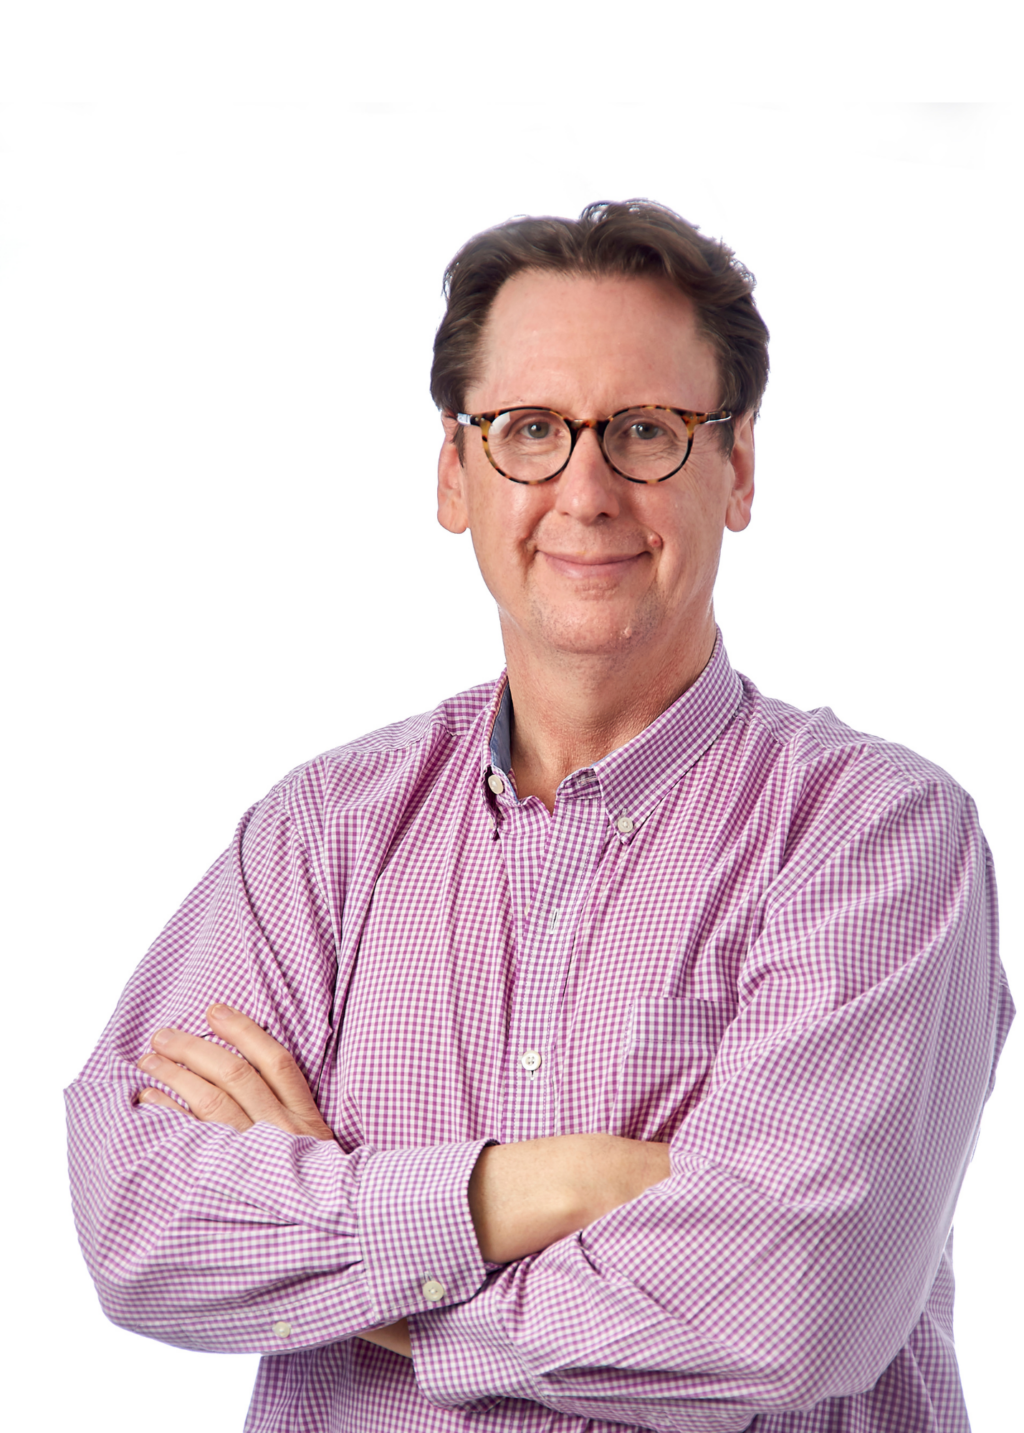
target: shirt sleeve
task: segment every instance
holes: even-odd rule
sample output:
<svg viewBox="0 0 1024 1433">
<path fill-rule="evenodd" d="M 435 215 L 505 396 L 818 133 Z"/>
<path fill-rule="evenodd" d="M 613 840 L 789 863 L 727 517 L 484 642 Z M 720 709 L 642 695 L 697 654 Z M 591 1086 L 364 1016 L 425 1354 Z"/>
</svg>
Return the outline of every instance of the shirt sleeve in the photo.
<svg viewBox="0 0 1024 1433">
<path fill-rule="evenodd" d="M 954 785 L 908 788 L 816 865 L 796 854 L 769 897 L 742 965 L 737 1010 L 719 1045 L 707 1093 L 672 1139 L 670 1177 L 577 1235 L 496 1273 L 468 1303 L 411 1321 L 416 1376 L 425 1397 L 444 1407 L 480 1407 L 498 1395 L 531 1398 L 563 1413 L 657 1429 L 742 1430 L 756 1413 L 801 1408 L 870 1390 L 915 1331 L 939 1269 L 956 1199 L 1013 1009 L 996 952 L 996 909 L 989 857 L 970 799 Z"/>
<path fill-rule="evenodd" d="M 135 1068 L 154 1031 L 166 1024 L 212 1039 L 203 1015 L 219 999 L 248 1013 L 292 1052 L 313 1092 L 332 1046 L 337 959 L 332 923 L 313 860 L 289 817 L 280 787 L 243 819 L 235 840 L 156 941 L 127 987 L 97 1049 L 67 1093 L 72 1194 L 79 1237 L 105 1313 L 117 1324 L 182 1347 L 229 1352 L 276 1352 L 334 1341 L 476 1292 L 486 1274 L 468 1212 L 465 1187 L 484 1141 L 400 1150 L 350 1149 L 260 1123 L 243 1133 L 136 1102 L 142 1086 L 157 1083 Z"/>
</svg>

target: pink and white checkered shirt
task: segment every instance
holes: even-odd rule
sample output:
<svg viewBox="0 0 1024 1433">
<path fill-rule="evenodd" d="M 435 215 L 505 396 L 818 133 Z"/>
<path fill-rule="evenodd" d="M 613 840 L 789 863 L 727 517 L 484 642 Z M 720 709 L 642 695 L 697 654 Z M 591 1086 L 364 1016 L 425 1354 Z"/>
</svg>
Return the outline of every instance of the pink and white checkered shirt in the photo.
<svg viewBox="0 0 1024 1433">
<path fill-rule="evenodd" d="M 244 817 L 235 840 L 167 926 L 130 982 L 96 1051 L 68 1093 L 73 1194 L 82 1243 L 106 1313 L 118 1324 L 186 1348 L 265 1353 L 247 1422 L 248 1433 L 433 1433 L 437 1430 L 757 1430 L 761 1432 L 967 1430 L 951 1333 L 950 1223 L 1012 1007 L 998 958 L 991 862 L 970 800 L 946 774 L 905 749 L 847 729 L 828 709 L 806 714 L 764 697 L 730 667 L 721 641 L 700 680 L 636 739 L 560 785 L 553 817 L 535 797 L 519 803 L 509 769 L 506 683 L 464 692 L 432 712 L 367 736 L 297 769 Z M 466 1181 L 482 1145 L 585 1130 L 672 1141 L 672 1177 L 575 1236 L 506 1268 L 482 1262 L 466 1206 Z M 339 1143 L 315 1142 L 261 1123 L 244 1133 L 134 1103 L 147 1078 L 135 1068 L 155 1028 L 171 1024 L 210 1037 L 202 1012 L 216 999 L 246 1010 L 294 1053 Z M 412 1321 L 413 1362 L 349 1336 L 405 1315 Z"/>
</svg>

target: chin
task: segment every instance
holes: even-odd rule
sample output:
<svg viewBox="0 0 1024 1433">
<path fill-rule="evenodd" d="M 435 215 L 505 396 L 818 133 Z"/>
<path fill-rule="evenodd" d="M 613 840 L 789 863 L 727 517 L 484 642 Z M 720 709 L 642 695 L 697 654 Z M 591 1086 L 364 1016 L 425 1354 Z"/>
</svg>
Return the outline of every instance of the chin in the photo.
<svg viewBox="0 0 1024 1433">
<path fill-rule="evenodd" d="M 518 625 L 529 646 L 536 642 L 567 658 L 605 657 L 624 656 L 642 646 L 665 624 L 665 612 L 656 601 L 637 601 L 599 602 L 584 600 L 576 603 L 532 602 Z"/>
<path fill-rule="evenodd" d="M 612 625 L 581 624 L 572 626 L 549 626 L 544 634 L 549 646 L 567 655 L 588 656 L 612 656 L 634 650 L 643 640 L 645 633 L 644 624 L 634 620 Z"/>
</svg>

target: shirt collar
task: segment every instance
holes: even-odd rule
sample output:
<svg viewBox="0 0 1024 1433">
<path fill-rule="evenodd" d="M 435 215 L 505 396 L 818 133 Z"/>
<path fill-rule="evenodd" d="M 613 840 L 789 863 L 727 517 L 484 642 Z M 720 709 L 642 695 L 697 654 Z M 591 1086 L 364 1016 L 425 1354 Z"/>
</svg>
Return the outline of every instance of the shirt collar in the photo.
<svg viewBox="0 0 1024 1433">
<path fill-rule="evenodd" d="M 568 776 L 558 791 L 592 792 L 595 777 L 606 811 L 622 839 L 629 840 L 667 793 L 713 743 L 735 715 L 742 696 L 742 681 L 729 662 L 720 630 L 712 656 L 696 681 L 668 708 L 631 741 L 594 764 Z M 507 777 L 511 764 L 511 731 L 512 701 L 506 674 L 501 677 L 492 706 L 494 714 L 485 751 L 483 778 L 494 772 Z"/>
</svg>

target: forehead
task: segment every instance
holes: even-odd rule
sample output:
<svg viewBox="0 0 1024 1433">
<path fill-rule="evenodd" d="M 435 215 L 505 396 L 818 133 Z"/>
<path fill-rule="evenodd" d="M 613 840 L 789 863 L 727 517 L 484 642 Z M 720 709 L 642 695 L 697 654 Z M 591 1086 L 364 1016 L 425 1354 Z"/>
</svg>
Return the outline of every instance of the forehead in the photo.
<svg viewBox="0 0 1024 1433">
<path fill-rule="evenodd" d="M 665 279 L 642 276 L 579 276 L 527 269 L 508 280 L 496 294 L 483 334 L 477 383 L 471 385 L 476 406 L 483 407 L 520 402 L 571 405 L 585 404 L 605 412 L 637 402 L 663 402 L 670 406 L 714 408 L 717 404 L 717 366 L 711 345 L 699 333 L 693 303 Z"/>
</svg>

